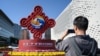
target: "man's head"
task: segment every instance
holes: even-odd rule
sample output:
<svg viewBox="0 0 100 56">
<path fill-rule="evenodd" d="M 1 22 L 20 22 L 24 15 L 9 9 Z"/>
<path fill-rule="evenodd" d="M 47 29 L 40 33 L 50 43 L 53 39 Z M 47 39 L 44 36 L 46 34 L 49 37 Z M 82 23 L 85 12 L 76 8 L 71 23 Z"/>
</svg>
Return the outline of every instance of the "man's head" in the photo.
<svg viewBox="0 0 100 56">
<path fill-rule="evenodd" d="M 88 27 L 88 19 L 86 17 L 82 16 L 79 16 L 75 18 L 73 23 L 74 27 L 74 30 L 77 31 L 77 30 L 86 31 Z"/>
</svg>

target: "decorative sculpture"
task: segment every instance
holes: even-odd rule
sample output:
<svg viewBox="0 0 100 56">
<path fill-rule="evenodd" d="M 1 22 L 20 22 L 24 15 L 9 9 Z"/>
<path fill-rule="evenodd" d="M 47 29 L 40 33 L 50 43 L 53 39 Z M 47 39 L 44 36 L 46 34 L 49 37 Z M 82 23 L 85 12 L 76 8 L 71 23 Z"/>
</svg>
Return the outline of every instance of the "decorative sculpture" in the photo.
<svg viewBox="0 0 100 56">
<path fill-rule="evenodd" d="M 21 26 L 23 27 L 27 27 L 27 30 L 28 28 L 31 32 L 32 34 L 33 32 L 34 37 L 33 35 L 34 39 L 41 39 L 42 35 L 42 33 L 44 33 L 46 29 L 47 31 L 47 29 L 52 27 L 55 26 L 55 21 L 53 19 L 49 19 L 48 16 L 47 17 L 43 11 L 42 7 L 41 6 L 37 6 L 33 9 L 35 10 L 30 14 L 32 15 L 30 15 L 26 18 L 22 18 L 20 22 Z"/>
</svg>

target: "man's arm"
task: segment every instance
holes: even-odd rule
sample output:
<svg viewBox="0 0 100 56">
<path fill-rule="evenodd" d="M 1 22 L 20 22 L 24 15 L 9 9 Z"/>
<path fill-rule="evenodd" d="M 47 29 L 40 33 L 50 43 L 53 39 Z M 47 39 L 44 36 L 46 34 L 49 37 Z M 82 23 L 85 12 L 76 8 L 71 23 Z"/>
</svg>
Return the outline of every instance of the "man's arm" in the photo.
<svg viewBox="0 0 100 56">
<path fill-rule="evenodd" d="M 66 51 L 68 51 L 70 46 L 69 43 L 69 38 L 65 40 L 61 40 L 56 43 L 56 46 L 57 50 L 62 51 L 68 52 Z"/>
<path fill-rule="evenodd" d="M 69 31 L 65 31 L 62 35 L 61 39 L 59 39 L 56 43 L 56 48 L 61 51 L 67 51 L 67 50 L 69 46 L 68 41 L 67 40 L 69 39 L 63 40 L 68 34 L 67 32 Z"/>
</svg>

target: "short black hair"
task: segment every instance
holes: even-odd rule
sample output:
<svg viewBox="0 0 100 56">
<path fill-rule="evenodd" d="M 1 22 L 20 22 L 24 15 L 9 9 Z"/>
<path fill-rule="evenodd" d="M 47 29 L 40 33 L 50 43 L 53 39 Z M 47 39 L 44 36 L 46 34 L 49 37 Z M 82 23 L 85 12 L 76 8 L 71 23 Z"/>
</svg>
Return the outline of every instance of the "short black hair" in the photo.
<svg viewBox="0 0 100 56">
<path fill-rule="evenodd" d="M 78 27 L 78 29 L 83 30 L 87 30 L 88 26 L 88 19 L 85 17 L 83 16 L 79 16 L 75 18 L 73 24 L 74 25 Z"/>
</svg>

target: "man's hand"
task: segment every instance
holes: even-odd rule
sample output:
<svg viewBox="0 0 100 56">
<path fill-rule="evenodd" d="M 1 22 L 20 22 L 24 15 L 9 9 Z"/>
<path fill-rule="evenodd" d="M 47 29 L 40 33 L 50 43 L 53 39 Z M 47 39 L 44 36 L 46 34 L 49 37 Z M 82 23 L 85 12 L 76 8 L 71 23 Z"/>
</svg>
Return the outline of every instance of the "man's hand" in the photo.
<svg viewBox="0 0 100 56">
<path fill-rule="evenodd" d="M 68 30 L 66 30 L 62 33 L 61 38 L 62 41 L 68 34 Z"/>
</svg>

